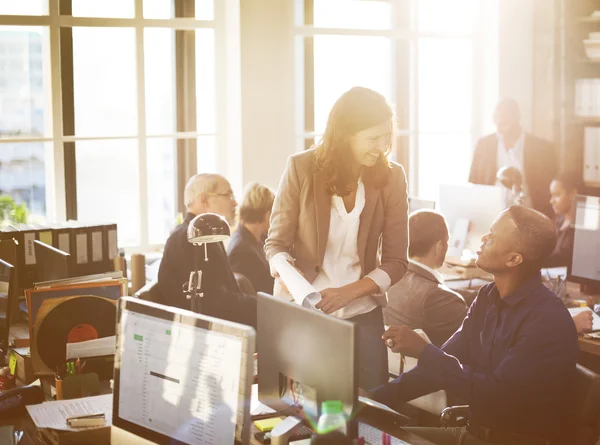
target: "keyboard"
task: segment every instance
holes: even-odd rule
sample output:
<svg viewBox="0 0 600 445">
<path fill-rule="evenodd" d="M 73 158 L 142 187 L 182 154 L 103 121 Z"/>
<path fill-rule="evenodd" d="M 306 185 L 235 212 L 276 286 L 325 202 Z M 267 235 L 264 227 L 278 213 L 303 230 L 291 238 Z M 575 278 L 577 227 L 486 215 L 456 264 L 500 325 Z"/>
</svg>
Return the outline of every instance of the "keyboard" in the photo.
<svg viewBox="0 0 600 445">
<path fill-rule="evenodd" d="M 358 431 L 359 437 L 364 437 L 366 445 L 383 445 L 382 434 L 384 432 L 365 423 L 360 422 Z M 391 445 L 411 445 L 406 442 L 391 436 Z"/>
</svg>

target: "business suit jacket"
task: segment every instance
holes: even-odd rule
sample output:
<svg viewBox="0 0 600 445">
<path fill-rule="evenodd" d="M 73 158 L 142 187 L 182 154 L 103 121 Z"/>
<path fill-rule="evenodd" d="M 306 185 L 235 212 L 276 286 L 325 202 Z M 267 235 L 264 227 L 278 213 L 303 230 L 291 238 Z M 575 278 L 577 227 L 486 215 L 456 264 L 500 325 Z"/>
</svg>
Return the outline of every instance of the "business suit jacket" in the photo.
<svg viewBox="0 0 600 445">
<path fill-rule="evenodd" d="M 256 292 L 263 292 L 268 294 L 272 294 L 274 281 L 270 273 L 269 265 L 266 259 L 263 247 L 263 243 L 259 243 L 256 239 L 241 223 L 232 237 L 227 249 L 228 258 L 233 272 L 241 274 L 248 278 Z"/>
<path fill-rule="evenodd" d="M 551 143 L 530 134 L 525 134 L 523 162 L 526 184 L 533 208 L 551 217 L 553 216 L 552 208 L 549 202 L 550 198 L 549 186 L 557 171 L 557 165 L 556 154 Z M 476 184 L 491 185 L 496 184 L 496 175 L 498 170 L 497 159 L 498 139 L 497 134 L 491 134 L 479 140 L 475 149 L 471 166 L 469 182 Z"/>
<path fill-rule="evenodd" d="M 402 279 L 388 290 L 388 306 L 383 310 L 385 324 L 392 326 L 404 325 L 414 329 L 422 329 L 436 346 L 441 346 L 459 328 L 467 313 L 467 306 L 462 296 L 446 287 L 431 273 L 418 265 L 411 262 L 408 267 L 408 271 Z"/>
<path fill-rule="evenodd" d="M 160 303 L 185 309 L 191 310 L 191 301 L 187 299 L 181 286 L 189 280 L 190 272 L 197 270 L 202 270 L 202 278 L 201 289 L 204 294 L 202 298 L 202 313 L 211 316 L 256 327 L 256 301 L 253 297 L 240 292 L 228 262 L 227 256 L 222 243 L 207 243 L 208 261 L 204 261 L 204 246 L 197 247 L 187 241 L 187 227 L 195 215 L 188 213 L 183 223 L 176 227 L 166 242 L 163 255 L 158 274 L 158 286 L 160 293 Z"/>
<path fill-rule="evenodd" d="M 309 282 L 313 282 L 320 271 L 325 253 L 328 237 L 332 199 L 326 190 L 326 178 L 324 172 L 318 168 L 315 162 L 315 151 L 311 149 L 289 157 L 273 206 L 269 234 L 265 244 L 267 261 L 280 252 L 287 252 L 296 260 L 295 265 Z M 407 246 L 408 242 L 407 211 L 408 207 L 406 180 L 404 170 L 399 164 L 392 163 L 387 185 L 379 190 L 370 184 L 365 184 L 365 205 L 360 217 L 358 236 L 358 253 L 363 276 L 377 268 L 386 272 L 393 284 L 400 280 L 407 269 Z M 385 295 L 375 297 L 379 305 L 386 306 Z M 379 266 L 378 250 L 380 239 L 382 240 L 381 261 Z"/>
</svg>

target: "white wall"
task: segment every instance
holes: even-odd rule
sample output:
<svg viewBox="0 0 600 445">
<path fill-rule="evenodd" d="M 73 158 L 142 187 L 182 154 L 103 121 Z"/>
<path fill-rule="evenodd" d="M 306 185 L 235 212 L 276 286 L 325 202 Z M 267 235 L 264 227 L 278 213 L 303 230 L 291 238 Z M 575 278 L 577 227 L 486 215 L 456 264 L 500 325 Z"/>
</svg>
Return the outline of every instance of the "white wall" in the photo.
<svg viewBox="0 0 600 445">
<path fill-rule="evenodd" d="M 522 124 L 525 129 L 531 131 L 533 127 L 534 55 L 534 0 L 501 0 L 499 16 L 499 98 L 512 97 L 519 103 L 522 117 Z"/>
<path fill-rule="evenodd" d="M 242 183 L 257 181 L 276 189 L 284 169 L 287 157 L 295 152 L 295 127 L 294 31 L 294 2 L 290 0 L 240 0 L 242 93 Z"/>
</svg>

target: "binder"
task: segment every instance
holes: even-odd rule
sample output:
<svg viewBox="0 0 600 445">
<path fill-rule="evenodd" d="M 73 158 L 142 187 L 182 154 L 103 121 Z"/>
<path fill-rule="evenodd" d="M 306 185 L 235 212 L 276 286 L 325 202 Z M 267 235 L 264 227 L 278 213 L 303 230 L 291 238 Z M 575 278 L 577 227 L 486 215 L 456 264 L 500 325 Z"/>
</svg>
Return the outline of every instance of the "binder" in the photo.
<svg viewBox="0 0 600 445">
<path fill-rule="evenodd" d="M 87 236 L 88 246 L 89 266 L 87 274 L 96 274 L 106 272 L 105 266 L 106 250 L 107 243 L 104 242 L 105 232 L 103 224 L 90 224 L 85 227 L 88 237 Z"/>
<path fill-rule="evenodd" d="M 104 271 L 110 271 L 114 270 L 114 260 L 118 255 L 117 223 L 113 223 L 111 224 L 106 224 L 104 227 L 105 236 L 104 234 L 105 248 L 104 252 L 106 253 Z"/>
<path fill-rule="evenodd" d="M 88 244 L 88 232 L 85 226 L 76 221 L 69 221 L 68 225 L 70 229 L 69 233 L 70 251 L 72 258 L 72 272 L 74 276 L 88 275 L 90 258 Z"/>
</svg>

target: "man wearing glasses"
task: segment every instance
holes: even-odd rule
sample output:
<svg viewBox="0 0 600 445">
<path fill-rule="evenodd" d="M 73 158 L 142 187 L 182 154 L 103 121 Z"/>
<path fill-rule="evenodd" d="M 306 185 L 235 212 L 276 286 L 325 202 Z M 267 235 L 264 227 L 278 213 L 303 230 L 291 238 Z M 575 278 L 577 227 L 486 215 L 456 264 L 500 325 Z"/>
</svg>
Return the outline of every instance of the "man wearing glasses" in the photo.
<svg viewBox="0 0 600 445">
<path fill-rule="evenodd" d="M 183 285 L 188 282 L 191 271 L 202 269 L 202 313 L 212 316 L 256 327 L 256 303 L 253 297 L 240 292 L 231 269 L 222 243 L 207 243 L 208 261 L 204 261 L 204 249 L 193 246 L 187 239 L 187 229 L 189 224 L 196 215 L 207 213 L 215 213 L 225 218 L 231 226 L 235 223 L 237 205 L 229 182 L 222 176 L 215 174 L 197 174 L 190 179 L 186 185 L 184 193 L 187 214 L 182 224 L 176 227 L 166 242 L 158 276 L 158 285 L 161 303 L 185 309 L 191 309 L 191 303 L 184 293 Z"/>
</svg>

